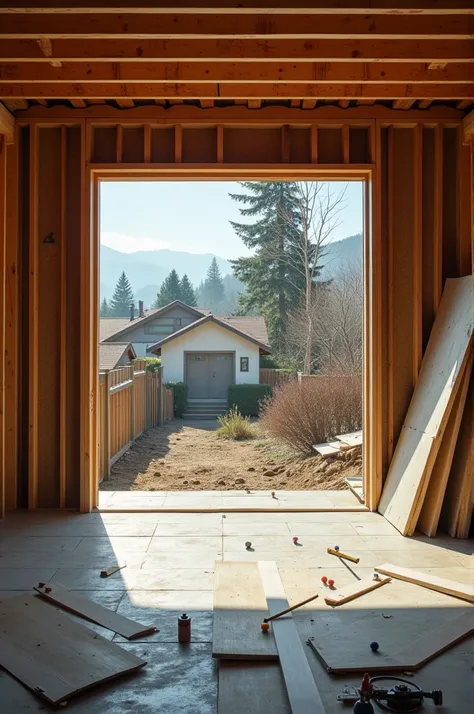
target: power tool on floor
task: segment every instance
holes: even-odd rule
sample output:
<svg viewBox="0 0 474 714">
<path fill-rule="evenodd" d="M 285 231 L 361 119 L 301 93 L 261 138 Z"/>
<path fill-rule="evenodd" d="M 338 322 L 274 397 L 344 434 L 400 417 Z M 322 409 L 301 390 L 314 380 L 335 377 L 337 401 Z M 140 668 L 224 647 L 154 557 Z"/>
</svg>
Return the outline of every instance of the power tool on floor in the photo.
<svg viewBox="0 0 474 714">
<path fill-rule="evenodd" d="M 424 691 L 413 682 L 397 677 L 391 677 L 379 676 L 371 677 L 366 672 L 359 689 L 355 687 L 346 687 L 337 697 L 338 701 L 349 704 L 354 704 L 353 714 L 374 714 L 374 709 L 372 705 L 372 701 L 383 711 L 399 714 L 419 711 L 423 705 L 423 699 L 432 699 L 435 706 L 441 706 L 443 702 L 442 690 Z"/>
</svg>

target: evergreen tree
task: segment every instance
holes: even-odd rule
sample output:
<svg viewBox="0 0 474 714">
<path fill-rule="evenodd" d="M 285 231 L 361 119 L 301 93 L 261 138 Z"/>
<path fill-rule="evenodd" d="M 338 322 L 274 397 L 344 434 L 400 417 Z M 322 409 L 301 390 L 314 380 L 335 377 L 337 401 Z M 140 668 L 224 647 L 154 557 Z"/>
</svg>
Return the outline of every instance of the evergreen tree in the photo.
<svg viewBox="0 0 474 714">
<path fill-rule="evenodd" d="M 160 289 L 153 307 L 158 308 L 164 307 L 172 302 L 176 300 L 182 300 L 181 293 L 181 286 L 178 274 L 175 269 L 172 269 L 161 285 Z"/>
<path fill-rule="evenodd" d="M 203 306 L 209 308 L 213 313 L 218 314 L 223 311 L 225 294 L 225 291 L 222 276 L 216 259 L 214 256 L 208 269 L 206 278 L 202 287 L 202 290 L 200 294 L 200 300 Z"/>
<path fill-rule="evenodd" d="M 181 280 L 180 285 L 181 301 L 190 306 L 196 306 L 196 295 L 193 287 L 187 275 L 185 273 Z"/>
<path fill-rule="evenodd" d="M 109 314 L 113 317 L 128 317 L 130 314 L 130 307 L 134 302 L 134 295 L 129 281 L 124 271 L 123 271 L 118 280 L 110 304 L 110 309 Z"/>
<path fill-rule="evenodd" d="M 230 194 L 232 199 L 244 205 L 239 209 L 242 216 L 254 218 L 254 223 L 231 223 L 235 231 L 247 247 L 254 250 L 254 255 L 231 261 L 236 276 L 246 285 L 247 291 L 240 299 L 240 312 L 257 310 L 265 316 L 272 342 L 276 343 L 284 331 L 288 311 L 301 297 L 304 287 L 304 275 L 293 265 L 294 255 L 300 251 L 300 233 L 296 184 L 292 182 L 241 182 L 246 194 Z"/>
<path fill-rule="evenodd" d="M 109 317 L 110 315 L 110 310 L 109 305 L 106 298 L 104 297 L 101 304 L 100 309 L 100 317 Z"/>
</svg>

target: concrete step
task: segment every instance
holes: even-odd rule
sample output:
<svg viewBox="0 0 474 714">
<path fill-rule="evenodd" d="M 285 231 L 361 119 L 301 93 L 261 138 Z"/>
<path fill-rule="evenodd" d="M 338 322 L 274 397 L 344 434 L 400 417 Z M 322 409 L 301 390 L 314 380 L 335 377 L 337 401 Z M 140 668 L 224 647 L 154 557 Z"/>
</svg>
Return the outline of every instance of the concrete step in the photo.
<svg viewBox="0 0 474 714">
<path fill-rule="evenodd" d="M 220 414 L 209 412 L 187 412 L 183 414 L 183 419 L 200 420 L 217 421 L 217 419 Z"/>
</svg>

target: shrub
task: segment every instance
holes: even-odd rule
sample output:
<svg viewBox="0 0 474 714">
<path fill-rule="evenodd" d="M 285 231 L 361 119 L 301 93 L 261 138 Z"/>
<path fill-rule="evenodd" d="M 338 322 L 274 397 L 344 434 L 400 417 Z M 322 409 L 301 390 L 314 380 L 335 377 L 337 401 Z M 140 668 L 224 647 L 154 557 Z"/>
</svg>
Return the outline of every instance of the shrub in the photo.
<svg viewBox="0 0 474 714">
<path fill-rule="evenodd" d="M 167 382 L 164 386 L 172 389 L 174 398 L 174 416 L 181 418 L 184 414 L 187 402 L 188 387 L 185 383 L 181 382 Z"/>
<path fill-rule="evenodd" d="M 279 366 L 275 359 L 267 355 L 261 355 L 259 361 L 259 365 L 261 369 L 271 369 L 278 368 Z"/>
<path fill-rule="evenodd" d="M 244 416 L 258 416 L 263 401 L 272 396 L 272 389 L 270 385 L 266 384 L 235 384 L 228 387 L 228 404 L 230 408 L 234 407 Z"/>
<path fill-rule="evenodd" d="M 216 433 L 218 437 L 223 438 L 238 440 L 250 439 L 254 436 L 251 426 L 249 417 L 242 416 L 236 407 L 232 407 L 225 415 L 217 417 L 221 426 L 219 428 Z"/>
<path fill-rule="evenodd" d="M 296 451 L 305 454 L 313 454 L 312 445 L 326 441 L 338 434 L 356 430 L 362 428 L 362 379 L 360 375 L 327 374 L 306 378 L 303 382 L 291 381 L 276 390 L 274 398 L 265 402 L 261 417 L 261 423 L 271 435 L 285 442 Z"/>
<path fill-rule="evenodd" d="M 152 372 L 157 372 L 161 366 L 162 363 L 161 358 L 157 357 L 147 357 L 143 358 L 146 363 L 146 370 Z"/>
</svg>

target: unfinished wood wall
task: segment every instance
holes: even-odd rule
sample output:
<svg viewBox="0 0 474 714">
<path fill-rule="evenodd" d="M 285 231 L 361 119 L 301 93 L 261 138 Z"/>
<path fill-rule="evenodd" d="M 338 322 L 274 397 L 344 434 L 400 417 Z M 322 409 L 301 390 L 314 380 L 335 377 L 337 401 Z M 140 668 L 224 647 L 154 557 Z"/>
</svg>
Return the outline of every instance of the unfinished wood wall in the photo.
<svg viewBox="0 0 474 714">
<path fill-rule="evenodd" d="M 18 141 L 0 154 L 3 236 L 0 266 L 3 275 L 0 305 L 5 304 L 3 373 L 5 393 L 3 467 L 6 507 L 66 507 L 87 509 L 94 505 L 97 460 L 96 409 L 96 319 L 93 314 L 97 293 L 91 226 L 99 213 L 90 211 L 90 170 L 115 172 L 122 169 L 129 176 L 252 178 L 257 170 L 262 178 L 309 176 L 314 168 L 336 177 L 342 169 L 353 177 L 373 171 L 370 187 L 371 228 L 366 249 L 377 260 L 366 281 L 369 291 L 366 352 L 368 363 L 366 401 L 370 408 L 371 431 L 364 457 L 372 478 L 368 488 L 370 506 L 375 508 L 416 379 L 445 278 L 471 272 L 470 148 L 462 143 L 461 112 L 433 106 L 429 111 L 398 112 L 381 107 L 361 107 L 345 111 L 327 107 L 311 111 L 271 110 L 257 115 L 243 108 L 209 110 L 204 113 L 184 106 L 165 111 L 159 107 L 138 108 L 124 113 L 106 106 L 81 111 L 37 108 L 20 119 Z"/>
</svg>

